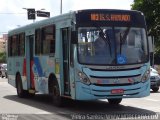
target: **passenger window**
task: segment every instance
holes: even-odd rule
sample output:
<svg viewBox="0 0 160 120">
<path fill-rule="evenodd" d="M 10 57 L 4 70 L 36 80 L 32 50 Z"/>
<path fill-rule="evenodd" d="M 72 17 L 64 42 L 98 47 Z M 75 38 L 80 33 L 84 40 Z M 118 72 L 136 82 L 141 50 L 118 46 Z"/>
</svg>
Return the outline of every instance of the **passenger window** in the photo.
<svg viewBox="0 0 160 120">
<path fill-rule="evenodd" d="M 25 52 L 25 34 L 23 33 L 22 32 L 19 36 L 19 42 L 18 51 L 19 55 L 18 53 L 19 56 L 24 56 Z"/>
<path fill-rule="evenodd" d="M 11 37 L 13 38 L 12 39 L 11 52 L 12 56 L 17 56 L 18 54 L 18 50 L 17 45 L 18 37 L 19 36 L 15 35 Z"/>
<path fill-rule="evenodd" d="M 41 40 L 41 35 L 40 37 L 41 32 L 40 29 L 37 29 L 35 32 L 35 54 L 38 55 L 41 53 L 41 49 L 42 45 Z"/>
<path fill-rule="evenodd" d="M 8 44 L 8 56 L 24 56 L 25 52 L 25 34 L 24 33 L 20 33 L 20 34 L 13 35 L 9 37 Z"/>
<path fill-rule="evenodd" d="M 54 54 L 55 52 L 55 26 L 53 25 L 49 25 L 51 26 L 47 26 L 43 28 L 42 29 L 42 41 L 43 45 L 42 43 L 43 46 L 42 49 L 43 47 L 42 52 L 44 54 Z"/>
<path fill-rule="evenodd" d="M 8 55 L 9 57 L 12 56 L 12 48 L 11 50 L 12 44 L 12 37 L 10 35 L 8 42 Z"/>
</svg>

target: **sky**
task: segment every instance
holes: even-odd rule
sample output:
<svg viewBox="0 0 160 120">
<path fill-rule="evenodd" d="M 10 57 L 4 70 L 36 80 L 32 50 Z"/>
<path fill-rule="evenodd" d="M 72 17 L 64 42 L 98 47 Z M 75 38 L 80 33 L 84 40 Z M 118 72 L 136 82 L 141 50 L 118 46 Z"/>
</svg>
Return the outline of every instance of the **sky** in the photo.
<svg viewBox="0 0 160 120">
<path fill-rule="evenodd" d="M 60 2 L 61 0 L 0 0 L 0 22 L 0 35 L 4 33 L 7 33 L 8 31 L 13 29 L 33 22 L 33 20 L 28 20 L 27 17 L 27 10 L 23 9 L 24 8 L 35 8 L 35 10 L 45 9 L 44 11 L 50 12 L 50 15 L 51 17 L 56 16 L 60 14 Z M 97 8 L 104 9 L 124 9 L 128 10 L 131 9 L 131 5 L 133 2 L 133 0 L 62 0 L 62 9 L 62 13 L 68 13 L 66 12 L 82 9 L 99 9 Z M 37 17 L 35 21 L 38 21 L 43 19 L 47 19 L 48 18 Z"/>
</svg>

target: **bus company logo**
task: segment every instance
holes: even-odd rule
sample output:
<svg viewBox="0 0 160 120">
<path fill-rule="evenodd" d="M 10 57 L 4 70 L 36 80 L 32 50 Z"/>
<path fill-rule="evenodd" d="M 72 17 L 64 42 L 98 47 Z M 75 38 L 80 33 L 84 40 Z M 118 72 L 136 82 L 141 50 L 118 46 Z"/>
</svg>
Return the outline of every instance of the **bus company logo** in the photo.
<svg viewBox="0 0 160 120">
<path fill-rule="evenodd" d="M 106 69 L 114 70 L 119 69 L 124 69 L 126 67 L 122 66 L 107 66 Z"/>
<path fill-rule="evenodd" d="M 120 79 L 119 78 L 115 78 L 113 82 L 116 83 L 114 84 L 120 83 Z"/>
</svg>

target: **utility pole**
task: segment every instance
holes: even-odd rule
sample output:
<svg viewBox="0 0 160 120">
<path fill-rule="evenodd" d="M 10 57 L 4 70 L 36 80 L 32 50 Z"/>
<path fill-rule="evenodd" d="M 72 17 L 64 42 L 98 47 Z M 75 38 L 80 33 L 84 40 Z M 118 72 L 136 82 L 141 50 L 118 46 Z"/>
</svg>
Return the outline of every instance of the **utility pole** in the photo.
<svg viewBox="0 0 160 120">
<path fill-rule="evenodd" d="M 62 14 L 62 0 L 60 2 L 60 14 Z"/>
<path fill-rule="evenodd" d="M 155 41 L 154 36 L 152 36 L 152 40 L 153 46 L 152 44 L 153 50 L 153 59 L 152 63 L 154 66 L 154 58 L 155 54 L 154 56 L 155 48 Z"/>
</svg>

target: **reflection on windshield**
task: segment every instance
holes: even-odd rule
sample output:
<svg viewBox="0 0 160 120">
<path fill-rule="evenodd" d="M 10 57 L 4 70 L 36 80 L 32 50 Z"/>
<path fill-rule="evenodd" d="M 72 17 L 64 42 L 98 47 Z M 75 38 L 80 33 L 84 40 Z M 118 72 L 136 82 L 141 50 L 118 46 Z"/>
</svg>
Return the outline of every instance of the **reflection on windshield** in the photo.
<svg viewBox="0 0 160 120">
<path fill-rule="evenodd" d="M 147 43 L 145 31 L 143 28 L 139 28 L 115 27 L 116 28 L 108 27 L 101 27 L 101 29 L 100 29 L 93 27 L 84 27 L 78 29 L 78 54 L 79 62 L 85 64 L 95 64 L 99 65 L 110 64 L 114 65 L 119 64 L 129 64 L 140 63 L 145 62 L 148 56 L 147 47 Z"/>
</svg>

